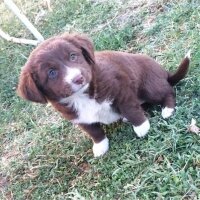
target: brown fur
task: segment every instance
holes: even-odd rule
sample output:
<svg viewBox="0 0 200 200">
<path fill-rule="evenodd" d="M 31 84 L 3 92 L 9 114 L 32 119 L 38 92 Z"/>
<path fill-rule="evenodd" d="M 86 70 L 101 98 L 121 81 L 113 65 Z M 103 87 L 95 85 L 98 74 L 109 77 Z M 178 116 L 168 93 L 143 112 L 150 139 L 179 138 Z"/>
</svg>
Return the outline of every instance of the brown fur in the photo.
<svg viewBox="0 0 200 200">
<path fill-rule="evenodd" d="M 39 103 L 45 103 L 50 102 L 67 120 L 74 120 L 77 116 L 77 112 L 72 107 L 68 107 L 64 103 L 60 103 L 60 99 L 65 98 L 73 94 L 68 84 L 64 83 L 64 75 L 66 72 L 65 66 L 75 67 L 81 70 L 81 72 L 90 85 L 87 91 L 90 97 L 100 103 L 107 99 L 113 99 L 112 107 L 115 112 L 119 113 L 130 121 L 135 126 L 141 125 L 146 119 L 141 105 L 143 102 L 160 104 L 164 107 L 174 108 L 175 102 L 174 92 L 172 86 L 179 82 L 186 75 L 189 64 L 189 59 L 185 58 L 179 67 L 177 73 L 173 74 L 167 72 L 153 59 L 145 55 L 124 53 L 124 52 L 107 51 L 95 52 L 91 40 L 84 35 L 72 34 L 65 34 L 60 36 L 54 37 L 47 40 L 37 47 L 31 54 L 27 62 L 23 68 L 20 77 L 17 91 L 20 96 L 28 100 Z M 105 137 L 104 133 L 98 122 L 93 124 L 80 124 L 78 125 L 90 135 L 94 142 L 99 142 Z M 47 76 L 48 69 L 53 67 L 59 72 L 58 77 L 54 80 L 49 80 Z M 78 60 L 75 62 L 69 62 L 69 53 L 74 51 L 78 53 Z"/>
</svg>

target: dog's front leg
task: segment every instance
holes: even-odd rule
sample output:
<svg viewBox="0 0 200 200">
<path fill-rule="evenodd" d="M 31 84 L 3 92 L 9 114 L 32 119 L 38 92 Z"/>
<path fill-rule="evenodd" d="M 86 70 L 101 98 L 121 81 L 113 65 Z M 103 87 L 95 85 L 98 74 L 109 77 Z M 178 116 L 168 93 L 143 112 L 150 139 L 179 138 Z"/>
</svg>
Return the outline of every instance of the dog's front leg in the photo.
<svg viewBox="0 0 200 200">
<path fill-rule="evenodd" d="M 144 112 L 142 108 L 139 103 L 135 102 L 137 103 L 128 104 L 130 103 L 125 103 L 120 105 L 120 111 L 124 118 L 125 118 L 133 124 L 133 128 L 138 137 L 144 137 L 148 132 L 150 128 L 150 124 L 148 119 L 147 118 L 144 114 Z"/>
<path fill-rule="evenodd" d="M 103 129 L 102 128 L 99 123 L 94 123 L 96 124 L 79 124 L 79 125 L 81 128 L 83 130 L 90 136 L 93 141 L 93 151 L 94 157 L 98 157 L 103 155 L 108 151 L 109 147 L 109 141 L 105 134 Z"/>
</svg>

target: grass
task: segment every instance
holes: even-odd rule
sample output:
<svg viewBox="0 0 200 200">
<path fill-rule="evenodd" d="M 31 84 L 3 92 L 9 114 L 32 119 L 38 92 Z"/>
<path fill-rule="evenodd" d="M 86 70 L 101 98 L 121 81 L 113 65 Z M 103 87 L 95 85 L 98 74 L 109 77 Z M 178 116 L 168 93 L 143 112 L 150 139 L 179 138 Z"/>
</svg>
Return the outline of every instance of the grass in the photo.
<svg viewBox="0 0 200 200">
<path fill-rule="evenodd" d="M 104 127 L 110 140 L 110 150 L 104 157 L 97 159 L 92 158 L 91 141 L 76 128 L 62 118 L 52 108 L 24 101 L 17 96 L 15 91 L 20 71 L 33 47 L 11 43 L 0 39 L 0 125 L 0 152 L 1 156 L 0 167 L 0 199 L 81 199 L 103 200 L 110 199 L 200 199 L 200 139 L 198 135 L 188 132 L 187 128 L 192 118 L 196 119 L 200 126 L 200 51 L 199 47 L 200 5 L 198 0 L 155 0 L 148 4 L 145 0 L 140 2 L 132 0 L 121 1 L 75 0 L 68 0 L 52 1 L 53 12 L 49 12 L 42 0 L 27 1 L 23 0 L 16 0 L 17 6 L 34 22 L 39 12 L 43 9 L 47 14 L 35 25 L 45 38 L 67 31 L 76 31 L 88 33 L 92 38 L 97 50 L 108 49 L 145 53 L 155 58 L 168 70 L 175 70 L 188 49 L 192 49 L 192 60 L 189 74 L 175 89 L 177 93 L 177 105 L 175 115 L 168 120 L 162 120 L 159 106 L 148 110 L 151 125 L 151 129 L 147 138 L 137 139 L 130 125 L 117 123 Z M 3 30 L 18 37 L 33 38 L 7 9 L 4 4 L 0 2 L 0 10 L 1 14 L 0 24 Z"/>
</svg>

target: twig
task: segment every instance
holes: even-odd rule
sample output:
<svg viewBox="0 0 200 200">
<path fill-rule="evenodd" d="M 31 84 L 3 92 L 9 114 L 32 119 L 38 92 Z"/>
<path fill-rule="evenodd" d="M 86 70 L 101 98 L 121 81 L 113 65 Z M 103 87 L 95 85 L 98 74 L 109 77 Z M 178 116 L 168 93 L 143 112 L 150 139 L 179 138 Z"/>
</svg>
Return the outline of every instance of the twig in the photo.
<svg viewBox="0 0 200 200">
<path fill-rule="evenodd" d="M 36 45 L 40 42 L 36 40 L 31 40 L 27 39 L 19 38 L 12 37 L 8 34 L 4 32 L 0 29 L 0 36 L 5 39 L 5 40 L 10 41 L 17 43 L 28 44 L 37 46 Z"/>
<path fill-rule="evenodd" d="M 101 31 L 104 30 L 105 27 L 110 25 L 112 21 L 116 19 L 118 17 L 118 13 L 116 13 L 115 16 L 104 24 L 100 26 L 95 29 L 92 30 L 91 33 L 95 33 L 100 31 L 101 29 Z"/>
<path fill-rule="evenodd" d="M 21 21 L 37 39 L 40 42 L 44 41 L 44 38 L 43 37 L 32 24 L 27 18 L 24 14 L 21 13 L 19 9 L 12 1 L 13 0 L 4 0 L 4 2 L 11 10 Z"/>
<path fill-rule="evenodd" d="M 47 6 L 49 11 L 52 12 L 52 9 L 50 4 L 51 4 L 50 0 L 46 0 Z"/>
</svg>

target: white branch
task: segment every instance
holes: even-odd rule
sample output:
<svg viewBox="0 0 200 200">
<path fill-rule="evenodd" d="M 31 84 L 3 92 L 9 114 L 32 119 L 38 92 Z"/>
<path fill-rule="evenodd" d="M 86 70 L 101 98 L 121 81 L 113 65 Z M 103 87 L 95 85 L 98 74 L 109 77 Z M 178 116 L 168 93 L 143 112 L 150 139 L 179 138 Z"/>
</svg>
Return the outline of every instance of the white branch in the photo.
<svg viewBox="0 0 200 200">
<path fill-rule="evenodd" d="M 43 37 L 32 24 L 27 18 L 24 14 L 21 13 L 19 9 L 12 1 L 13 0 L 4 0 L 4 2 L 11 10 L 24 24 L 37 39 L 37 40 L 41 42 L 45 40 L 44 39 Z"/>
<path fill-rule="evenodd" d="M 5 40 L 10 41 L 17 43 L 28 44 L 33 45 L 37 46 L 36 45 L 40 42 L 36 40 L 32 40 L 20 38 L 11 37 L 11 36 L 4 32 L 0 29 L 0 36 L 5 39 Z"/>
<path fill-rule="evenodd" d="M 47 6 L 49 11 L 51 12 L 52 10 L 51 5 L 49 4 L 51 4 L 50 0 L 46 0 Z"/>
</svg>

